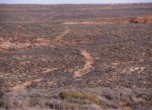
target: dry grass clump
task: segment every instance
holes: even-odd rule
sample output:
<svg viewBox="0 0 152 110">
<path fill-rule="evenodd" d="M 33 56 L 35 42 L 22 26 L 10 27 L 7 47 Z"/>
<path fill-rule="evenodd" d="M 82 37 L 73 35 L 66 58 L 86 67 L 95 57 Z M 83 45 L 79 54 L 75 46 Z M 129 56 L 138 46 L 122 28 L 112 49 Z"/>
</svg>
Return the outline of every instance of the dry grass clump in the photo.
<svg viewBox="0 0 152 110">
<path fill-rule="evenodd" d="M 99 104 L 99 101 L 97 96 L 87 93 L 84 93 L 76 91 L 63 91 L 59 93 L 60 98 L 62 99 L 66 99 L 71 97 L 74 98 L 84 100 L 88 100 L 92 102 L 94 104 Z"/>
</svg>

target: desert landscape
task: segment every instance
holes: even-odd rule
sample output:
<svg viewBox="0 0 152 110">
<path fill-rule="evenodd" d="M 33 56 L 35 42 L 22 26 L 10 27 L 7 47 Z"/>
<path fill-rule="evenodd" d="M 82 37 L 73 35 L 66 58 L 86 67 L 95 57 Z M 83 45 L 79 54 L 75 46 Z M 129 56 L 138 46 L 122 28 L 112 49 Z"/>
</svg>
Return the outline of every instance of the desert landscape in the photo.
<svg viewBox="0 0 152 110">
<path fill-rule="evenodd" d="M 1 4 L 0 7 L 0 110 L 151 110 L 152 108 L 152 4 L 148 3 L 146 4 L 131 4 L 99 5 L 28 5 L 11 5 Z"/>
</svg>

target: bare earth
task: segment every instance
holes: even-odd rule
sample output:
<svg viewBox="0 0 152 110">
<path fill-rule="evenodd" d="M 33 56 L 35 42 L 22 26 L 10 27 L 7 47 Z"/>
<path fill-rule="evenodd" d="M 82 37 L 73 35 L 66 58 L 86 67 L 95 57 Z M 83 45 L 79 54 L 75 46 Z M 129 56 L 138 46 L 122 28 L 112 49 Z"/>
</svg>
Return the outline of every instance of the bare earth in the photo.
<svg viewBox="0 0 152 110">
<path fill-rule="evenodd" d="M 98 5 L 0 5 L 0 110 L 59 110 L 151 110 L 152 106 L 152 4 L 147 4 Z"/>
<path fill-rule="evenodd" d="M 90 72 L 93 68 L 92 63 L 93 65 L 93 59 L 89 53 L 85 50 L 81 50 L 81 54 L 85 57 L 86 61 L 86 62 L 83 68 L 78 70 L 74 72 L 76 78 L 77 77 L 81 77 L 81 76 L 86 74 Z"/>
</svg>

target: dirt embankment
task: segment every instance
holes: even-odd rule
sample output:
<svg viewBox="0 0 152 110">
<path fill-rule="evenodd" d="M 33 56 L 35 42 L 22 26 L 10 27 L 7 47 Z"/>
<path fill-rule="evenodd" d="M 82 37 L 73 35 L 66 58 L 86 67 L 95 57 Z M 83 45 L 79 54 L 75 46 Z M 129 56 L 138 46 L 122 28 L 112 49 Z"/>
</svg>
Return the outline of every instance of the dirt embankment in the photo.
<svg viewBox="0 0 152 110">
<path fill-rule="evenodd" d="M 107 18 L 96 20 L 85 21 L 79 22 L 66 22 L 62 24 L 74 25 L 79 24 L 83 24 L 87 25 L 88 23 L 88 25 L 99 24 L 123 24 L 138 23 L 152 23 L 152 16 L 143 16 L 139 17 L 133 17 L 119 18 Z"/>
</svg>

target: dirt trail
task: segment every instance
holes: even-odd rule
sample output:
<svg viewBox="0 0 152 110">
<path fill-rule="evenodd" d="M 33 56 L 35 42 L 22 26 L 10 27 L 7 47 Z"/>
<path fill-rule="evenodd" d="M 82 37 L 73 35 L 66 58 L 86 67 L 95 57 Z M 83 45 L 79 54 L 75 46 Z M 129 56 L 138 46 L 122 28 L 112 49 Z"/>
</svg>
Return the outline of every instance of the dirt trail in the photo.
<svg viewBox="0 0 152 110">
<path fill-rule="evenodd" d="M 62 35 L 57 36 L 55 40 L 58 41 L 56 40 L 61 40 L 62 38 L 63 37 L 68 34 L 71 30 L 68 28 L 61 34 Z"/>
<path fill-rule="evenodd" d="M 43 73 L 47 73 L 57 70 L 57 68 L 44 68 L 43 71 Z"/>
<path fill-rule="evenodd" d="M 71 31 L 72 30 L 67 27 L 63 33 L 60 34 L 62 35 L 57 36 L 55 40 L 53 41 L 53 45 L 57 45 L 61 43 L 63 37 L 67 35 L 67 34 L 71 32 Z"/>
<path fill-rule="evenodd" d="M 13 42 L 9 40 L 0 39 L 0 51 L 5 50 L 12 49 L 10 48 L 16 49 L 20 49 L 27 48 L 31 46 L 39 47 L 40 46 L 48 46 L 49 44 L 49 40 L 44 38 L 38 38 L 32 41 L 28 40 L 27 41 L 25 40 L 24 42 L 16 41 Z"/>
<path fill-rule="evenodd" d="M 33 46 L 37 47 L 44 46 L 54 45 L 52 46 L 57 45 L 59 45 L 61 42 L 63 37 L 68 34 L 71 30 L 72 29 L 66 28 L 64 32 L 62 33 L 60 34 L 62 35 L 57 36 L 55 40 L 52 41 L 54 42 L 50 42 L 50 40 L 45 38 L 38 38 L 31 41 L 32 40 L 26 40 L 22 42 L 18 41 L 15 41 L 13 42 L 9 40 L 5 40 L 1 38 L 0 41 L 0 51 L 11 49 L 11 48 L 16 49 L 22 49 L 27 48 L 31 46 L 33 47 Z"/>
<path fill-rule="evenodd" d="M 86 61 L 86 62 L 83 68 L 78 70 L 74 72 L 74 77 L 81 77 L 81 76 L 86 74 L 92 70 L 93 68 L 92 63 L 93 65 L 94 60 L 92 56 L 89 54 L 91 53 L 89 53 L 85 50 L 81 50 L 81 54 L 85 57 Z"/>
<path fill-rule="evenodd" d="M 135 17 L 131 17 L 117 18 L 104 18 L 96 20 L 85 21 L 81 21 L 80 23 L 80 21 L 74 22 L 66 22 L 62 24 L 71 25 L 75 25 L 79 24 L 86 25 L 95 25 L 100 24 L 98 25 L 103 24 L 123 24 L 138 23 L 152 23 L 152 17 L 150 14 L 149 16 L 145 16 Z"/>
</svg>

